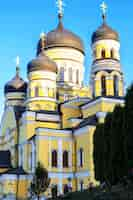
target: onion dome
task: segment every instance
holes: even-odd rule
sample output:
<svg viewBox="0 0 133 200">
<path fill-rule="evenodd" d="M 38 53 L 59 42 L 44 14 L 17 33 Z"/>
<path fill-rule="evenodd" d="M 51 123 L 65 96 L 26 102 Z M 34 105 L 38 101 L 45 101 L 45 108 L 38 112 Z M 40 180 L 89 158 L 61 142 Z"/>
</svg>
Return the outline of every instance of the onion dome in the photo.
<svg viewBox="0 0 133 200">
<path fill-rule="evenodd" d="M 106 15 L 107 5 L 103 2 L 101 5 L 102 14 L 103 24 L 93 33 L 92 38 L 92 44 L 97 41 L 100 40 L 109 39 L 119 41 L 119 37 L 118 33 L 109 26 L 107 25 L 106 20 Z"/>
<path fill-rule="evenodd" d="M 35 71 L 41 70 L 55 72 L 53 73 L 57 73 L 57 66 L 55 62 L 51 60 L 48 56 L 46 56 L 44 52 L 39 55 L 39 56 L 28 63 L 27 70 L 28 73 Z"/>
<path fill-rule="evenodd" d="M 119 41 L 119 36 L 117 32 L 115 31 L 104 22 L 93 34 L 92 37 L 92 43 L 93 43 L 99 40 L 109 39 Z"/>
<path fill-rule="evenodd" d="M 45 49 L 51 48 L 54 47 L 68 47 L 76 49 L 80 51 L 84 54 L 84 46 L 82 41 L 79 36 L 78 36 L 70 31 L 64 28 L 61 18 L 60 16 L 59 18 L 59 23 L 56 29 L 53 30 L 48 33 L 46 37 L 45 45 Z M 38 53 L 41 52 L 42 48 L 42 41 L 41 38 L 38 44 L 37 51 Z"/>
<path fill-rule="evenodd" d="M 26 93 L 27 88 L 27 84 L 19 75 L 19 69 L 20 68 L 16 67 L 16 74 L 14 78 L 13 76 L 13 79 L 8 82 L 5 86 L 4 88 L 4 92 L 5 94 L 9 93 L 13 92 L 12 93 L 16 92 L 16 93 L 20 92 L 18 93 Z"/>
</svg>

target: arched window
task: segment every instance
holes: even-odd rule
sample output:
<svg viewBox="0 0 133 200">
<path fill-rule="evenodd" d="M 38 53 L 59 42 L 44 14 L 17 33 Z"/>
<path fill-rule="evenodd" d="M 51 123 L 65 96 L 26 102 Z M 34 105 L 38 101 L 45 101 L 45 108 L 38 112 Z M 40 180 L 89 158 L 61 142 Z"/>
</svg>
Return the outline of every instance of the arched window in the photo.
<svg viewBox="0 0 133 200">
<path fill-rule="evenodd" d="M 79 82 L 79 70 L 77 68 L 76 73 L 76 84 L 80 83 Z"/>
<path fill-rule="evenodd" d="M 83 150 L 84 149 L 80 148 L 79 153 L 79 163 L 80 167 L 83 167 Z"/>
<path fill-rule="evenodd" d="M 105 49 L 102 49 L 101 53 L 101 57 L 104 58 L 106 57 L 106 54 Z"/>
<path fill-rule="evenodd" d="M 35 87 L 35 97 L 38 97 L 39 95 L 39 88 L 37 87 Z"/>
<path fill-rule="evenodd" d="M 64 81 L 64 67 L 61 67 L 60 70 L 60 79 L 59 77 L 60 81 Z"/>
<path fill-rule="evenodd" d="M 106 78 L 107 77 L 103 76 L 101 78 L 101 94 L 102 96 L 106 96 Z"/>
<path fill-rule="evenodd" d="M 58 151 L 54 150 L 52 152 L 52 167 L 57 167 L 57 160 L 58 160 L 57 156 L 57 152 Z"/>
<path fill-rule="evenodd" d="M 110 55 L 113 60 L 114 57 L 114 49 L 111 49 Z"/>
<path fill-rule="evenodd" d="M 64 168 L 68 168 L 69 166 L 69 155 L 68 151 L 64 151 L 63 154 L 63 166 Z"/>
<path fill-rule="evenodd" d="M 69 73 L 69 81 L 72 82 L 72 68 L 69 68 L 68 75 Z"/>
<path fill-rule="evenodd" d="M 31 92 L 31 88 L 28 88 L 28 96 L 31 97 L 32 96 Z"/>
<path fill-rule="evenodd" d="M 113 78 L 113 84 L 114 92 L 114 96 L 118 96 L 119 94 L 119 87 L 118 83 L 119 85 L 119 80 L 117 75 L 116 74 Z"/>
</svg>

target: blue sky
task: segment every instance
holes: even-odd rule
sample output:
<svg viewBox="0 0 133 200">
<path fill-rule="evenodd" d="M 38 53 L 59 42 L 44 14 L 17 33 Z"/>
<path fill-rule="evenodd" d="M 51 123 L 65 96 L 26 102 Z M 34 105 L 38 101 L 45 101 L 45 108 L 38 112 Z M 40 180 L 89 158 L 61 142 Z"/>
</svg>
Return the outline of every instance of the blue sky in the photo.
<svg viewBox="0 0 133 200">
<path fill-rule="evenodd" d="M 21 75 L 26 79 L 26 66 L 28 62 L 35 56 L 36 48 L 37 43 L 39 39 L 39 36 L 42 31 L 47 32 L 51 30 L 56 27 L 58 19 L 57 18 L 57 10 L 55 0 L 40 0 L 36 1 L 26 0 L 21 1 L 14 0 L 10 1 L 2 1 L 0 7 L 0 100 L 0 107 L 1 109 L 4 99 L 3 92 L 3 88 L 5 83 L 12 78 L 15 73 L 15 58 L 18 54 L 21 58 Z M 85 83 L 87 84 L 89 78 L 89 74 L 91 63 L 91 57 L 90 40 L 92 33 L 101 23 L 101 15 L 99 5 L 101 4 L 101 0 L 70 0 L 64 0 L 65 4 L 66 4 L 64 18 L 64 23 L 65 27 L 76 33 L 81 37 L 84 42 L 86 50 L 86 54 L 85 67 L 86 68 Z M 121 41 L 121 60 L 122 66 L 125 76 L 125 82 L 126 86 L 132 82 L 133 78 L 132 71 L 133 73 L 133 63 L 132 59 L 133 47 L 133 28 L 132 24 L 133 14 L 133 2 L 130 0 L 107 0 L 106 2 L 108 5 L 108 15 L 107 20 L 109 25 L 119 32 Z"/>
</svg>

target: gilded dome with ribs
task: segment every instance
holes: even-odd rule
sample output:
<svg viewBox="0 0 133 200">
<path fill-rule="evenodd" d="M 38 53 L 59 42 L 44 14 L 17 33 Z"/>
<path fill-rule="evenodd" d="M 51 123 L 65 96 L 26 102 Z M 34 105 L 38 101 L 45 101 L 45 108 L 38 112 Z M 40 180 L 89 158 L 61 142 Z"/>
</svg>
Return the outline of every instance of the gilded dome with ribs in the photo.
<svg viewBox="0 0 133 200">
<path fill-rule="evenodd" d="M 60 20 L 58 25 L 57 28 L 49 32 L 46 36 L 45 45 L 45 49 L 56 47 L 68 47 L 76 49 L 80 51 L 84 54 L 84 46 L 82 41 L 79 36 L 78 36 L 70 31 L 64 28 L 62 21 Z M 42 42 L 43 42 L 40 38 L 37 49 L 38 55 L 42 50 Z"/>
<path fill-rule="evenodd" d="M 93 34 L 92 37 L 92 44 L 97 41 L 99 40 L 108 39 L 119 41 L 119 36 L 117 32 L 115 31 L 104 22 Z"/>
<path fill-rule="evenodd" d="M 41 70 L 50 71 L 56 73 L 57 71 L 57 66 L 55 62 L 51 60 L 48 56 L 45 55 L 45 53 L 42 53 L 42 54 L 38 56 L 38 57 L 34 59 L 30 62 L 29 63 L 27 68 L 28 72 L 29 73 L 33 71 Z"/>
</svg>

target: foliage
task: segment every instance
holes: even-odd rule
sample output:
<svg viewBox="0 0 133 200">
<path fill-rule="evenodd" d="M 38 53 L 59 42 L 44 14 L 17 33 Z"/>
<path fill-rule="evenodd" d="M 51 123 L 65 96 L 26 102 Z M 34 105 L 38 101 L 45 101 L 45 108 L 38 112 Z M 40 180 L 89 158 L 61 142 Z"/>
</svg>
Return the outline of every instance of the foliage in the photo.
<svg viewBox="0 0 133 200">
<path fill-rule="evenodd" d="M 52 199 L 58 198 L 57 197 L 57 193 L 58 193 L 57 189 L 57 185 L 53 185 L 52 188 L 51 193 L 52 191 Z"/>
<path fill-rule="evenodd" d="M 127 137 L 126 138 L 127 145 L 128 151 L 127 159 L 128 161 L 128 169 L 133 168 L 133 84 L 128 88 L 126 97 L 125 98 L 125 119 L 126 117 L 125 124 L 125 133 Z"/>
<path fill-rule="evenodd" d="M 40 162 L 39 161 L 37 168 L 36 168 L 32 183 L 31 184 L 30 188 L 32 195 L 34 195 L 39 199 L 41 194 L 45 192 L 47 189 L 50 183 L 50 179 L 49 179 L 47 170 L 42 166 Z"/>
<path fill-rule="evenodd" d="M 94 136 L 94 157 L 95 169 L 96 179 L 101 181 L 101 182 L 105 181 L 108 182 L 108 181 L 112 184 L 114 184 L 118 182 L 121 178 L 122 177 L 127 175 L 129 170 L 133 169 L 133 114 L 133 85 L 132 85 L 128 88 L 127 93 L 125 99 L 125 107 L 117 106 L 115 108 L 113 112 L 114 113 L 108 113 L 105 119 L 105 120 L 104 124 L 98 124 L 95 131 Z"/>
</svg>

